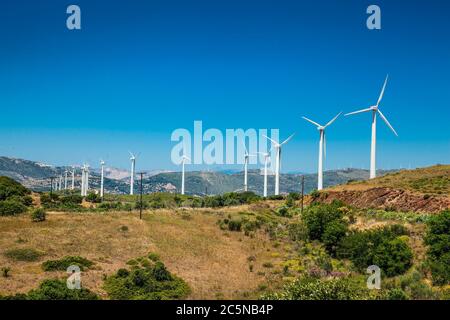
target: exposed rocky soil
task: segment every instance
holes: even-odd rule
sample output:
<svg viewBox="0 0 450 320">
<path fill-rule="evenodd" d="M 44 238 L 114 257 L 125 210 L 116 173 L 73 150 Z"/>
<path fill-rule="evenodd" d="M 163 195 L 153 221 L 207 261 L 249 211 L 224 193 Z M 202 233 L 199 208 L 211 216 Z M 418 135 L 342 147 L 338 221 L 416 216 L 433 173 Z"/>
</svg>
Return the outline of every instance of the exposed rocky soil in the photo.
<svg viewBox="0 0 450 320">
<path fill-rule="evenodd" d="M 429 195 L 418 194 L 398 189 L 379 187 L 363 190 L 355 190 L 331 191 L 321 192 L 319 197 L 315 198 L 312 202 L 321 202 L 330 203 L 336 199 L 340 200 L 349 205 L 362 209 L 366 208 L 383 209 L 387 209 L 406 212 L 408 211 L 432 213 L 436 213 L 450 208 L 450 199 L 445 196 L 440 197 Z"/>
</svg>

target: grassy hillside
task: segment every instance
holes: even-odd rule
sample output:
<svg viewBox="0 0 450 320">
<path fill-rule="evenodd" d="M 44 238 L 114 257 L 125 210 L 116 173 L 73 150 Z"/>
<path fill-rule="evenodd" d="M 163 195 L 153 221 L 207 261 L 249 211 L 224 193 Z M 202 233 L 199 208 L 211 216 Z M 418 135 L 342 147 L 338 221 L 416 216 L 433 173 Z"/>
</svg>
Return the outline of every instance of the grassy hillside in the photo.
<svg viewBox="0 0 450 320">
<path fill-rule="evenodd" d="M 331 188 L 331 190 L 341 191 L 342 190 L 362 190 L 375 187 L 384 187 L 400 189 L 425 194 L 448 196 L 450 195 L 450 165 L 438 165 L 434 166 L 412 170 L 404 170 L 397 172 L 384 175 L 375 179 L 357 182 L 353 182 Z"/>
</svg>

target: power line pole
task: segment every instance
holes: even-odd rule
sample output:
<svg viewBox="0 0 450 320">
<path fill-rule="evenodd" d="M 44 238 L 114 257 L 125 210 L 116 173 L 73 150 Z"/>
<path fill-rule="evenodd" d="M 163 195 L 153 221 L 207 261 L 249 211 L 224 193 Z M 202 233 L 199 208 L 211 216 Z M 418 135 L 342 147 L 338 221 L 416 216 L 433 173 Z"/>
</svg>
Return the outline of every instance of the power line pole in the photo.
<svg viewBox="0 0 450 320">
<path fill-rule="evenodd" d="M 301 214 L 303 214 L 304 202 L 304 175 L 302 175 L 301 186 Z"/>
<path fill-rule="evenodd" d="M 140 219 L 142 219 L 143 202 L 143 172 L 138 173 L 140 174 Z"/>
</svg>

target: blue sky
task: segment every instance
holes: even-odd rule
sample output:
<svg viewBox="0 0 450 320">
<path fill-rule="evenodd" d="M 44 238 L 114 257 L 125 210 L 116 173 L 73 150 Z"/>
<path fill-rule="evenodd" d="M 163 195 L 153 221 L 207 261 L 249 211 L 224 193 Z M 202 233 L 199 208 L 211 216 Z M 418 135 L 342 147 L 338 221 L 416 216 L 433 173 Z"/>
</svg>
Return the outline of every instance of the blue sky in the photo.
<svg viewBox="0 0 450 320">
<path fill-rule="evenodd" d="M 139 169 L 176 169 L 170 160 L 170 152 L 175 143 L 170 141 L 171 132 L 178 128 L 193 129 L 193 120 L 202 120 L 204 128 L 278 128 L 282 139 L 295 131 L 297 136 L 283 149 L 283 171 L 315 171 L 317 163 L 318 134 L 315 128 L 300 118 L 302 114 L 324 124 L 339 111 L 349 112 L 375 104 L 387 72 L 390 77 L 381 109 L 400 135 L 396 138 L 383 123 L 379 121 L 377 154 L 378 168 L 414 167 L 450 162 L 450 139 L 448 127 L 450 116 L 450 27 L 448 20 L 450 5 L 448 1 L 360 1 L 355 0 L 301 1 L 228 0 L 200 1 L 151 0 L 147 1 L 17 1 L 3 3 L 0 14 L 0 155 L 19 157 L 59 165 L 89 161 L 94 167 L 100 158 L 105 158 L 112 167 L 129 167 L 128 150 L 142 153 L 136 164 Z M 370 145 L 370 115 L 364 114 L 338 120 L 327 132 L 328 147 L 325 169 L 351 166 L 368 168 Z M 82 30 L 70 31 L 65 27 L 68 4 L 79 4 L 82 14 Z M 369 31 L 366 27 L 366 9 L 371 3 L 381 6 L 382 30 Z M 206 169 L 202 165 L 190 169 Z"/>
</svg>

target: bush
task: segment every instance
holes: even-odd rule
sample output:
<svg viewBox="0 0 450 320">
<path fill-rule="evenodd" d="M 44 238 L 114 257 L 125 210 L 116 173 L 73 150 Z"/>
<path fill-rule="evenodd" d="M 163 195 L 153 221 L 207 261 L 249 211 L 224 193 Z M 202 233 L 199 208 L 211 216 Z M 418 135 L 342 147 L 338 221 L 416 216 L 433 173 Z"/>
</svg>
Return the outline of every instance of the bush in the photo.
<svg viewBox="0 0 450 320">
<path fill-rule="evenodd" d="M 73 194 L 69 195 L 60 197 L 60 202 L 65 205 L 77 205 L 82 203 L 83 197 L 80 195 L 76 194 Z"/>
<path fill-rule="evenodd" d="M 0 216 L 12 216 L 17 215 L 23 213 L 27 211 L 27 207 L 21 202 L 16 200 L 3 200 L 5 201 L 0 201 Z"/>
<path fill-rule="evenodd" d="M 304 277 L 295 280 L 291 283 L 285 286 L 281 292 L 264 295 L 263 294 L 262 299 L 271 300 L 357 300 L 366 298 L 368 294 L 363 285 L 359 285 L 350 279 L 344 278 L 327 280 L 311 277 Z"/>
<path fill-rule="evenodd" d="M 44 209 L 40 208 L 35 208 L 31 213 L 31 218 L 33 222 L 41 222 L 46 220 L 46 212 Z"/>
<path fill-rule="evenodd" d="M 23 197 L 30 194 L 30 191 L 19 183 L 12 179 L 8 177 L 4 176 L 0 176 L 0 201 L 8 200 L 9 198 L 14 196 Z"/>
<path fill-rule="evenodd" d="M 365 272 L 366 268 L 371 265 L 378 265 L 386 275 L 391 276 L 403 273 L 409 268 L 412 262 L 412 252 L 408 245 L 398 237 L 407 233 L 406 229 L 400 226 L 393 226 L 363 231 L 356 231 L 345 237 L 341 241 L 336 251 L 337 257 L 351 260 L 356 268 L 361 272 Z"/>
<path fill-rule="evenodd" d="M 303 222 L 293 222 L 295 223 L 290 223 L 288 226 L 288 232 L 289 238 L 293 241 L 307 241 L 308 237 L 308 232 L 307 228 Z"/>
<path fill-rule="evenodd" d="M 339 209 L 343 206 L 341 202 L 335 201 L 331 204 L 321 204 L 317 203 L 312 205 L 305 210 L 303 215 L 303 219 L 308 229 L 309 237 L 312 240 L 322 240 L 322 237 L 328 224 L 335 221 L 344 223 L 342 211 Z"/>
<path fill-rule="evenodd" d="M 39 260 L 43 254 L 43 253 L 31 248 L 24 248 L 20 249 L 11 249 L 5 252 L 4 255 L 8 258 L 16 261 L 20 261 L 31 262 Z"/>
<path fill-rule="evenodd" d="M 99 195 L 95 193 L 89 193 L 86 197 L 86 201 L 93 203 L 99 203 L 101 202 L 101 198 L 100 195 Z"/>
<path fill-rule="evenodd" d="M 387 291 L 385 298 L 387 300 L 409 300 L 408 296 L 407 295 L 403 290 L 398 288 L 394 288 Z"/>
<path fill-rule="evenodd" d="M 69 266 L 73 265 L 77 265 L 82 271 L 86 269 L 86 268 L 90 268 L 94 263 L 91 261 L 87 259 L 80 256 L 67 256 L 63 258 L 58 260 L 51 260 L 45 261 L 42 265 L 42 269 L 45 271 L 66 271 Z"/>
<path fill-rule="evenodd" d="M 380 244 L 375 251 L 373 258 L 373 263 L 378 266 L 389 277 L 390 277 L 405 273 L 412 265 L 412 261 L 413 255 L 411 250 L 407 243 L 399 238 L 397 238 L 390 241 L 387 241 Z"/>
<path fill-rule="evenodd" d="M 2 267 L 1 269 L 2 277 L 6 278 L 9 277 L 9 273 L 11 270 L 11 268 L 7 267 Z"/>
<path fill-rule="evenodd" d="M 130 300 L 154 300 L 181 299 L 187 296 L 190 290 L 187 284 L 181 279 L 173 275 L 169 272 L 161 261 L 154 262 L 145 257 L 135 259 L 137 263 L 130 271 L 126 269 L 119 269 L 117 273 L 107 278 L 104 285 L 106 291 L 111 299 Z"/>
<path fill-rule="evenodd" d="M 322 242 L 324 243 L 325 247 L 330 254 L 335 255 L 339 244 L 342 238 L 344 238 L 348 230 L 348 226 L 341 221 L 335 220 L 327 224 L 321 238 Z"/>
<path fill-rule="evenodd" d="M 427 232 L 424 238 L 424 243 L 428 246 L 426 263 L 431 272 L 434 285 L 443 285 L 450 284 L 450 210 L 446 210 L 441 213 L 430 218 L 427 223 Z"/>
<path fill-rule="evenodd" d="M 31 290 L 26 297 L 29 300 L 98 300 L 99 298 L 96 294 L 85 288 L 77 289 L 72 290 L 68 288 L 66 282 L 62 280 L 54 279 L 44 280 L 40 285 L 38 289 Z"/>
<path fill-rule="evenodd" d="M 231 231 L 241 231 L 242 221 L 243 220 L 235 220 L 233 219 L 228 222 L 228 229 Z"/>
</svg>

